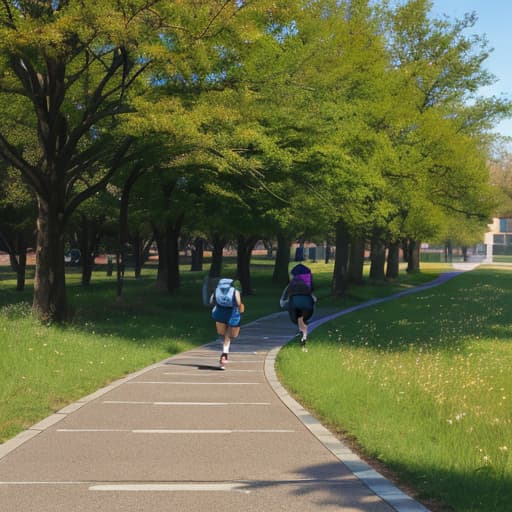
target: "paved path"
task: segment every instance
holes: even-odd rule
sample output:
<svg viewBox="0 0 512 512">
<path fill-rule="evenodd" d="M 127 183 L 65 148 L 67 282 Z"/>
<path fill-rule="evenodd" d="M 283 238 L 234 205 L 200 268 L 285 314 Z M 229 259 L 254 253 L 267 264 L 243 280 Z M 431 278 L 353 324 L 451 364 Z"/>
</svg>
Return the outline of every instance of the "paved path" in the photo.
<svg viewBox="0 0 512 512">
<path fill-rule="evenodd" d="M 243 326 L 240 338 L 233 346 L 227 372 L 217 370 L 220 342 L 214 342 L 168 359 L 122 379 L 67 407 L 0 446 L 0 511 L 5 512 L 114 512 L 214 511 L 232 512 L 272 511 L 425 512 L 425 508 L 403 493 L 361 460 L 287 395 L 274 374 L 274 361 L 279 348 L 296 333 L 285 313 L 277 313 Z M 368 305 L 335 313 L 318 310 L 313 328 L 337 316 Z"/>
</svg>

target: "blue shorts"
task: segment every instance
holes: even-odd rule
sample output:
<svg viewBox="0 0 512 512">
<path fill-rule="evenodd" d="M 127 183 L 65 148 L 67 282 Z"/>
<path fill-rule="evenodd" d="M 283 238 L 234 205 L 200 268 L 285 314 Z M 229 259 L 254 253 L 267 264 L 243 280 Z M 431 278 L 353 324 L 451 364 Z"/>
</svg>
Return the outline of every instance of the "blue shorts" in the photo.
<svg viewBox="0 0 512 512">
<path fill-rule="evenodd" d="M 293 323 L 297 323 L 298 317 L 302 317 L 304 322 L 307 323 L 312 316 L 314 312 L 314 301 L 311 295 L 293 295 L 289 297 L 288 308 L 290 318 Z"/>
<path fill-rule="evenodd" d="M 217 305 L 212 309 L 212 318 L 217 322 L 222 323 L 228 325 L 232 327 L 236 327 L 240 326 L 241 319 L 241 315 L 238 307 L 224 307 Z"/>
</svg>

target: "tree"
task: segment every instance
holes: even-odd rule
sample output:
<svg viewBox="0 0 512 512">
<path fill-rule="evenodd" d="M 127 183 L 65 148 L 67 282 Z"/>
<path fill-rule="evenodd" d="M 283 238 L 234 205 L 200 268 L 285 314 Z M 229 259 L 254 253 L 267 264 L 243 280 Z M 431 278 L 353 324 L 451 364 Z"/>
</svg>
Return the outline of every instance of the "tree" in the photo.
<svg viewBox="0 0 512 512">
<path fill-rule="evenodd" d="M 3 2 L 1 9 L 0 40 L 0 94 L 11 99 L 13 107 L 0 132 L 0 155 L 19 171 L 37 199 L 37 239 L 33 310 L 42 320 L 65 320 L 67 313 L 64 268 L 64 229 L 72 213 L 85 200 L 104 187 L 120 165 L 131 144 L 131 138 L 112 136 L 112 121 L 127 110 L 126 93 L 149 64 L 140 57 L 142 42 L 156 37 L 147 31 L 155 20 L 153 11 L 127 2 L 117 8 L 112 5 L 96 7 L 89 3 L 79 5 L 74 2 L 61 1 L 46 3 Z M 36 143 L 27 147 L 20 144 L 10 135 L 9 128 L 15 124 L 18 115 L 23 115 Z"/>
<path fill-rule="evenodd" d="M 23 291 L 25 287 L 25 279 L 27 255 L 27 249 L 33 246 L 35 229 L 36 209 L 34 199 L 16 174 L 10 169 L 0 167 L 0 247 L 9 254 L 11 265 L 17 276 L 17 291 Z"/>
<path fill-rule="evenodd" d="M 132 143 L 129 133 L 117 130 L 123 116 L 134 111 L 134 89 L 148 85 L 146 72 L 153 66 L 154 70 L 150 84 L 158 84 L 158 73 L 165 69 L 176 78 L 200 76 L 206 80 L 212 66 L 223 54 L 220 44 L 221 37 L 242 39 L 242 32 L 234 29 L 237 12 L 247 13 L 239 23 L 249 29 L 249 21 L 265 7 L 264 2 L 256 8 L 243 2 L 209 0 L 199 4 L 191 0 L 176 5 L 157 1 L 78 2 L 65 0 L 44 3 L 7 1 L 0 6 L 0 88 L 1 104 L 10 104 L 0 131 L 0 156 L 19 171 L 37 198 L 38 214 L 37 260 L 34 293 L 33 310 L 42 319 L 64 320 L 67 313 L 63 256 L 63 231 L 71 215 L 78 205 L 104 187 L 126 159 Z M 21 117 L 35 140 L 30 146 L 18 143 L 11 130 Z M 77 189 L 77 183 L 88 185 Z"/>
</svg>

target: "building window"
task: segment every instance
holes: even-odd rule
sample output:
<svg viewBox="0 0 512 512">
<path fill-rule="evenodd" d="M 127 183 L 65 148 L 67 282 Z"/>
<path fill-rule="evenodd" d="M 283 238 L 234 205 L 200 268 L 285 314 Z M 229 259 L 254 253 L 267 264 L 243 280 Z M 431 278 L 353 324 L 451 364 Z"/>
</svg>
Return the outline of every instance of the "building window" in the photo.
<svg viewBox="0 0 512 512">
<path fill-rule="evenodd" d="M 512 219 L 504 218 L 499 218 L 500 226 L 499 232 L 502 233 L 512 233 Z"/>
<path fill-rule="evenodd" d="M 493 244 L 496 245 L 505 245 L 505 235 L 494 235 L 493 238 Z"/>
</svg>

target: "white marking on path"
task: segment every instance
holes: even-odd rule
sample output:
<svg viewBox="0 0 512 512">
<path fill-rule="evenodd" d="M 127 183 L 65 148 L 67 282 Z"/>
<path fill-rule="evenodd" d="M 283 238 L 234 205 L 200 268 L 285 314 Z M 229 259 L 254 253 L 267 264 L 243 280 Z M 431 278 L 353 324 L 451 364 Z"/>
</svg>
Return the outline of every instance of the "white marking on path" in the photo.
<svg viewBox="0 0 512 512">
<path fill-rule="evenodd" d="M 88 485 L 92 482 L 68 481 L 0 481 L 0 485 L 8 486 L 9 485 L 19 486 L 28 485 L 82 485 L 86 484 Z"/>
<path fill-rule="evenodd" d="M 5 486 L 54 486 L 87 485 L 90 491 L 141 492 L 141 491 L 152 492 L 164 491 L 165 492 L 223 492 L 242 492 L 248 494 L 247 485 L 242 483 L 169 483 L 149 484 L 145 483 L 133 484 L 98 484 L 88 481 L 1 481 L 0 485 Z"/>
<path fill-rule="evenodd" d="M 167 406 L 232 406 L 268 406 L 272 404 L 268 403 L 238 402 L 155 402 L 133 401 L 105 401 L 102 403 L 109 404 L 144 405 Z"/>
<path fill-rule="evenodd" d="M 144 492 L 216 492 L 243 492 L 247 494 L 251 491 L 246 490 L 246 485 L 237 483 L 225 483 L 213 484 L 134 484 L 96 485 L 89 487 L 89 491 L 105 491 Z"/>
<path fill-rule="evenodd" d="M 166 372 L 162 375 L 177 376 L 183 376 L 204 377 L 208 377 L 225 375 L 221 372 L 214 371 L 209 372 L 205 373 L 198 373 L 197 371 L 183 372 Z M 239 369 L 230 369 L 230 373 L 233 372 L 246 372 L 257 373 L 259 370 Z"/>
<path fill-rule="evenodd" d="M 57 429 L 56 432 L 67 433 L 110 433 L 117 432 L 141 434 L 223 434 L 246 433 L 294 433 L 294 430 L 282 429 L 238 429 L 196 430 L 174 429 Z"/>
<path fill-rule="evenodd" d="M 196 382 L 174 381 L 134 381 L 127 384 L 154 384 L 177 385 L 204 385 L 208 386 L 221 385 L 258 385 L 261 383 L 253 382 Z"/>
</svg>

